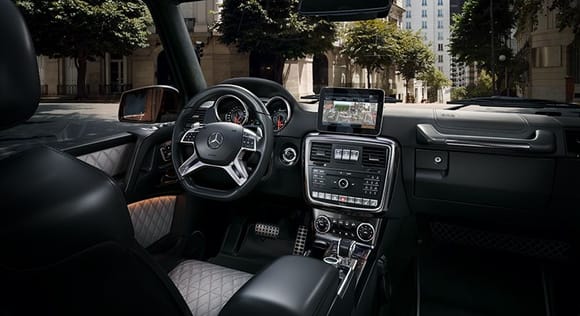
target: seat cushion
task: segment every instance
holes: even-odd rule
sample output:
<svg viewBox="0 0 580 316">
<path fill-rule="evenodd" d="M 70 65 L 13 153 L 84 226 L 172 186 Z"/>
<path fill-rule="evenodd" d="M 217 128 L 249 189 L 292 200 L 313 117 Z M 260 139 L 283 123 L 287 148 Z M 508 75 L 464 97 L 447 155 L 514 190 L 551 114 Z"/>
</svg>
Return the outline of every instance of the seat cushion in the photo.
<svg viewBox="0 0 580 316">
<path fill-rule="evenodd" d="M 189 260 L 183 262 L 168 274 L 184 298 L 194 316 L 210 316 L 217 315 L 230 298 L 252 277 L 252 274 L 231 269 L 205 262 L 193 260 Z"/>
</svg>

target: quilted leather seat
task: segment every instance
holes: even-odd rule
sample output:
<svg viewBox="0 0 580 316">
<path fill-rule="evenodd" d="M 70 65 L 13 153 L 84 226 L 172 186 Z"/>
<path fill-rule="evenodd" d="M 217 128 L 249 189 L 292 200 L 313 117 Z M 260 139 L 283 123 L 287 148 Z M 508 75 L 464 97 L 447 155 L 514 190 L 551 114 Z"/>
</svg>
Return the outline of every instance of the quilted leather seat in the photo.
<svg viewBox="0 0 580 316">
<path fill-rule="evenodd" d="M 185 300 L 193 315 L 200 316 L 210 316 L 217 315 L 230 298 L 251 278 L 251 274 L 196 260 L 188 260 L 181 263 L 170 272 L 169 276 Z M 161 196 L 140 201 L 127 205 L 134 230 L 135 238 L 142 247 L 147 248 L 170 233 L 176 207 L 176 196 Z"/>
<path fill-rule="evenodd" d="M 188 260 L 180 264 L 168 274 L 182 295 L 190 309 L 193 315 L 202 316 L 212 316 L 217 315 L 229 300 L 252 276 L 251 274 L 196 260 Z"/>
</svg>

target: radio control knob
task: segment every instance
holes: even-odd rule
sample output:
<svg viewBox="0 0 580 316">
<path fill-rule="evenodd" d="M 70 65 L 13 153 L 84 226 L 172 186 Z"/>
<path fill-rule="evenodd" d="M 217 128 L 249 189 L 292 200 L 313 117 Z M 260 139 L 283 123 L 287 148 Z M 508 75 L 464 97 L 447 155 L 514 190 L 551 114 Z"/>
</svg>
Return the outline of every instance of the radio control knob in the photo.
<svg viewBox="0 0 580 316">
<path fill-rule="evenodd" d="M 337 183 L 339 188 L 341 189 L 345 189 L 349 187 L 349 181 L 347 179 L 343 178 L 339 179 Z"/>
</svg>

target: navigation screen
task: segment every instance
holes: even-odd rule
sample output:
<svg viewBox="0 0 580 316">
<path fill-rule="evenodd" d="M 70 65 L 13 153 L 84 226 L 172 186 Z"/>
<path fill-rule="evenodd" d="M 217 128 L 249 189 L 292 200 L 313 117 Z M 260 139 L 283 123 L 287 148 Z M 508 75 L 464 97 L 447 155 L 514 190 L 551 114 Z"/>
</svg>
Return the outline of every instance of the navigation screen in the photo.
<svg viewBox="0 0 580 316">
<path fill-rule="evenodd" d="M 384 93 L 382 90 L 360 89 L 326 88 L 321 91 L 320 97 L 319 114 L 319 130 L 344 133 L 363 134 L 379 134 L 382 117 L 382 112 L 384 97 Z"/>
</svg>

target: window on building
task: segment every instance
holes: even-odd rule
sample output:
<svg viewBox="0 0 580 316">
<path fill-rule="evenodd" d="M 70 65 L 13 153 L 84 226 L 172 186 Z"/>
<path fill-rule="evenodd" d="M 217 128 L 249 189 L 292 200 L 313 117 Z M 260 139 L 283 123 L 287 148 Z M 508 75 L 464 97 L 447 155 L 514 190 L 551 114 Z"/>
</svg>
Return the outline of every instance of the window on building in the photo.
<svg viewBox="0 0 580 316">
<path fill-rule="evenodd" d="M 411 18 L 412 17 L 411 12 L 412 11 L 406 11 L 406 18 Z"/>
<path fill-rule="evenodd" d="M 443 4 L 443 0 L 438 0 L 437 4 L 439 5 L 437 6 L 442 6 Z"/>
<path fill-rule="evenodd" d="M 444 50 L 444 45 L 441 43 L 438 44 L 438 49 L 437 50 L 441 52 L 442 51 Z"/>
<path fill-rule="evenodd" d="M 438 20 L 437 23 L 437 28 L 439 29 L 443 29 L 444 27 L 443 22 L 442 20 Z"/>
<path fill-rule="evenodd" d="M 438 66 L 439 71 L 443 72 L 443 67 L 442 66 Z"/>
<path fill-rule="evenodd" d="M 422 10 L 422 12 L 421 16 L 424 18 L 428 17 L 427 16 L 427 10 Z"/>
<path fill-rule="evenodd" d="M 422 6 L 427 6 L 427 0 L 422 0 Z"/>
<path fill-rule="evenodd" d="M 426 32 L 425 34 L 424 32 L 422 37 L 423 41 L 425 41 L 425 43 L 428 39 Z"/>
<path fill-rule="evenodd" d="M 548 46 L 544 47 L 532 48 L 532 54 L 533 66 L 536 68 L 562 67 L 562 52 L 563 51 L 561 46 Z"/>
<path fill-rule="evenodd" d="M 443 17 L 443 9 L 438 9 L 437 14 L 438 17 Z"/>
<path fill-rule="evenodd" d="M 444 56 L 442 55 L 438 55 L 438 61 L 439 63 L 443 63 L 444 61 Z"/>
<path fill-rule="evenodd" d="M 427 29 L 427 21 L 422 21 L 422 29 Z"/>
<path fill-rule="evenodd" d="M 406 22 L 405 27 L 407 30 L 411 30 L 412 28 L 411 22 Z"/>
<path fill-rule="evenodd" d="M 442 40 L 444 39 L 443 34 L 443 32 L 438 32 L 437 34 L 437 38 L 438 40 Z"/>
<path fill-rule="evenodd" d="M 407 7 L 411 7 L 411 0 L 406 0 L 405 5 Z"/>
</svg>

